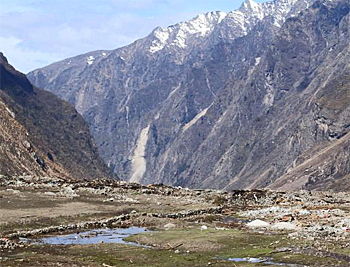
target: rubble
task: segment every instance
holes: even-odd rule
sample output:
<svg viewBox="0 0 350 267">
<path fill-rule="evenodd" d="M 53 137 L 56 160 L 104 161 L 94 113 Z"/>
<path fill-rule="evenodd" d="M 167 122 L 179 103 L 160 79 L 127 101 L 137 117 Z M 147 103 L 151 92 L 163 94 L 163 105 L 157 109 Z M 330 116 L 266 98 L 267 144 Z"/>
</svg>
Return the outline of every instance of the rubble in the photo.
<svg viewBox="0 0 350 267">
<path fill-rule="evenodd" d="M 299 191 L 293 192 L 285 192 L 259 191 L 258 203 L 253 199 L 245 201 L 250 204 L 256 209 L 250 209 L 242 208 L 238 215 L 254 220 L 260 219 L 270 223 L 269 231 L 276 231 L 285 230 L 293 232 L 288 235 L 291 239 L 305 239 L 309 240 L 324 239 L 330 240 L 349 239 L 350 216 L 349 209 L 350 197 L 344 193 L 316 192 Z M 236 195 L 237 202 L 242 204 L 242 192 L 240 197 Z M 339 209 L 340 204 L 347 208 L 345 209 Z M 270 203 L 267 208 L 263 206 Z M 265 192 L 264 199 L 261 196 Z"/>
<path fill-rule="evenodd" d="M 24 246 L 25 245 L 21 242 L 15 242 L 7 238 L 0 238 L 0 249 L 4 250 L 8 250 L 18 248 L 23 248 Z"/>
<path fill-rule="evenodd" d="M 195 209 L 169 213 L 163 212 L 144 213 L 135 211 L 106 219 L 73 224 L 54 226 L 28 231 L 20 231 L 5 236 L 10 240 L 20 237 L 32 236 L 58 232 L 63 232 L 75 229 L 92 228 L 120 225 L 143 216 L 148 218 L 186 220 L 196 221 L 199 216 L 216 215 L 221 216 L 214 227 L 218 229 L 223 229 L 235 227 L 247 227 L 251 231 L 262 229 L 269 232 L 288 231 L 288 239 L 323 240 L 333 241 L 342 240 L 349 241 L 350 215 L 350 196 L 345 193 L 321 192 L 311 192 L 303 190 L 292 192 L 265 190 L 236 190 L 232 192 L 224 192 L 216 190 L 192 190 L 185 188 L 151 184 L 146 186 L 135 183 L 128 183 L 123 181 L 107 180 L 81 181 L 67 181 L 60 179 L 54 179 L 46 177 L 37 178 L 28 176 L 23 176 L 12 178 L 0 178 L 0 185 L 5 189 L 4 194 L 18 194 L 24 189 L 40 189 L 44 196 L 56 198 L 77 198 L 81 195 L 90 194 L 103 197 L 104 201 L 111 205 L 115 203 L 139 203 L 139 196 L 146 196 L 148 202 L 153 200 L 152 195 L 167 197 L 171 196 L 177 201 L 186 200 L 186 203 L 211 203 L 213 207 L 202 209 Z M 173 229 L 175 224 L 169 222 L 161 225 L 166 229 Z M 154 200 L 159 207 L 163 204 L 157 200 Z M 240 217 L 229 217 L 235 214 Z"/>
<path fill-rule="evenodd" d="M 297 229 L 297 226 L 295 224 L 287 222 L 280 222 L 273 224 L 271 227 L 272 230 L 293 230 Z"/>
</svg>

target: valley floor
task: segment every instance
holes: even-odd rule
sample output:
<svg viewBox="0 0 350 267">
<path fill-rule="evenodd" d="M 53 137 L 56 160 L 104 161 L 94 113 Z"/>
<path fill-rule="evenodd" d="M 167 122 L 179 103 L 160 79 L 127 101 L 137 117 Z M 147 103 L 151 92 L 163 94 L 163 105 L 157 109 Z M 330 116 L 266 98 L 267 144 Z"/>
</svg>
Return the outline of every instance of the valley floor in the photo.
<svg viewBox="0 0 350 267">
<path fill-rule="evenodd" d="M 142 186 L 132 183 L 102 180 L 87 182 L 66 182 L 61 180 L 44 178 L 36 179 L 29 177 L 7 178 L 1 177 L 0 185 L 0 266 L 63 266 L 83 266 L 87 267 L 106 266 L 350 266 L 350 195 L 345 193 L 317 192 L 298 191 L 294 192 L 284 192 L 260 190 L 236 191 L 229 193 L 211 190 L 193 190 L 157 185 Z M 124 244 L 101 242 L 94 244 L 52 245 L 26 242 L 38 238 L 73 233 L 77 235 L 89 229 L 118 228 L 126 228 L 132 226 L 148 228 L 148 231 L 135 235 L 126 236 L 125 240 L 132 243 Z"/>
</svg>

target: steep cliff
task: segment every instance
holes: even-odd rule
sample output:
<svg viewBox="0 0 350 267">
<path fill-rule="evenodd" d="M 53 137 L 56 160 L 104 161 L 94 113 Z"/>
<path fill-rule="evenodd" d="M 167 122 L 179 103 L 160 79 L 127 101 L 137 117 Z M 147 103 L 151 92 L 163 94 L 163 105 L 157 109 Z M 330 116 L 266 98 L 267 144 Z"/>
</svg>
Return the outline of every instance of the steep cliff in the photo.
<svg viewBox="0 0 350 267">
<path fill-rule="evenodd" d="M 22 175 L 45 176 L 54 176 L 66 178 L 90 179 L 100 177 L 109 177 L 108 168 L 99 157 L 97 150 L 90 136 L 88 127 L 81 116 L 66 102 L 59 99 L 51 93 L 33 87 L 24 74 L 17 71 L 8 63 L 4 55 L 0 52 L 0 111 L 1 115 L 0 146 L 0 155 L 1 159 L 0 174 L 9 176 Z"/>
<path fill-rule="evenodd" d="M 305 162 L 342 138 L 346 138 L 350 121 L 347 100 L 349 61 L 349 4 L 346 0 L 328 1 L 280 0 L 259 4 L 247 0 L 240 9 L 229 13 L 212 12 L 167 28 L 157 28 L 149 36 L 130 45 L 113 51 L 97 51 L 56 63 L 28 74 L 29 79 L 34 83 L 73 103 L 89 124 L 102 156 L 111 168 L 121 174 L 121 178 L 145 183 L 158 182 L 192 187 L 245 188 L 272 186 L 289 188 L 290 180 L 283 177 Z M 311 174 L 299 179 L 292 187 L 305 188 L 334 187 L 334 183 L 348 174 L 347 159 L 344 152 L 342 157 L 330 157 L 331 166 L 338 166 L 340 160 L 344 162 L 344 167 L 325 171 L 326 175 L 315 175 L 323 170 L 321 166 Z M 337 153 L 347 149 L 343 145 Z"/>
</svg>

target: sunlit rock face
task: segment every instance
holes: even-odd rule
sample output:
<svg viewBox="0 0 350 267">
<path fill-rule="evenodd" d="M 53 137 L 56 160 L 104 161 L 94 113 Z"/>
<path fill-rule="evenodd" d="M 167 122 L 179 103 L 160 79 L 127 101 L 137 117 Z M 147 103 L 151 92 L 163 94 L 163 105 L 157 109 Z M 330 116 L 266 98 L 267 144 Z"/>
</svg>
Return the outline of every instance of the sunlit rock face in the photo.
<svg viewBox="0 0 350 267">
<path fill-rule="evenodd" d="M 239 9 L 228 13 L 212 12 L 200 15 L 191 20 L 165 28 L 156 28 L 150 35 L 127 46 L 111 51 L 97 51 L 71 58 L 34 71 L 28 74 L 29 79 L 35 84 L 50 91 L 72 103 L 88 122 L 101 154 L 110 167 L 124 179 L 146 183 L 162 183 L 193 187 L 226 188 L 247 188 L 271 186 L 277 188 L 319 188 L 338 187 L 337 183 L 348 174 L 349 164 L 345 147 L 349 125 L 348 95 L 349 85 L 349 1 L 278 0 L 260 4 L 247 0 Z M 336 142 L 341 142 L 335 154 L 323 153 Z M 309 166 L 311 159 L 315 164 Z"/>
</svg>

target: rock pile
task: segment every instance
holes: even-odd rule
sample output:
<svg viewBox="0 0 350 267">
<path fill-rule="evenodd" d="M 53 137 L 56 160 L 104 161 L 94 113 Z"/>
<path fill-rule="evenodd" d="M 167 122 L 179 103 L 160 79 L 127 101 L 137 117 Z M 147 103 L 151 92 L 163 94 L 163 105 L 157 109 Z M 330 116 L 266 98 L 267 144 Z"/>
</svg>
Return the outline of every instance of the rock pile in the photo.
<svg viewBox="0 0 350 267">
<path fill-rule="evenodd" d="M 7 238 L 0 238 L 0 249 L 3 250 L 7 250 L 11 249 L 20 248 L 24 247 L 24 243 L 20 242 L 15 242 Z"/>
<path fill-rule="evenodd" d="M 282 230 L 291 231 L 289 237 L 294 239 L 299 238 L 312 240 L 316 239 L 339 240 L 345 240 L 350 239 L 349 231 L 350 225 L 350 214 L 348 210 L 349 204 L 349 196 L 346 197 L 341 194 L 333 194 L 318 192 L 295 192 L 273 193 L 271 198 L 267 193 L 264 203 L 270 202 L 273 198 L 276 203 L 269 207 L 250 210 L 245 209 L 240 212 L 240 216 L 249 218 L 255 220 L 247 225 L 248 227 L 259 219 L 271 224 L 270 230 Z M 339 208 L 342 204 L 344 209 Z"/>
<path fill-rule="evenodd" d="M 197 220 L 198 216 L 215 215 L 222 215 L 221 226 L 237 227 L 246 226 L 251 229 L 258 228 L 263 228 L 267 231 L 288 231 L 290 239 L 325 240 L 349 240 L 350 218 L 350 195 L 343 193 L 298 191 L 294 192 L 286 192 L 267 190 L 237 190 L 230 193 L 216 190 L 194 190 L 178 187 L 172 187 L 161 185 L 152 185 L 145 186 L 135 183 L 129 183 L 121 181 L 107 180 L 81 181 L 67 181 L 60 179 L 51 179 L 46 177 L 38 178 L 24 176 L 13 178 L 0 177 L 0 185 L 7 189 L 6 193 L 21 194 L 22 188 L 39 189 L 48 197 L 76 198 L 87 193 L 105 197 L 105 202 L 132 203 L 138 203 L 138 196 L 146 196 L 147 200 L 151 200 L 153 194 L 165 198 L 170 196 L 179 201 L 185 199 L 189 203 L 207 203 L 212 204 L 212 208 L 188 210 L 174 213 L 159 212 L 155 213 L 143 213 L 133 212 L 107 219 L 67 225 L 54 226 L 30 231 L 22 231 L 5 236 L 10 239 L 14 238 L 32 236 L 57 232 L 63 232 L 75 229 L 96 228 L 121 225 L 128 226 L 134 218 L 142 217 L 166 219 L 191 220 Z M 237 212 L 242 219 L 230 217 L 232 211 Z M 171 223 L 164 229 L 172 229 Z"/>
</svg>

